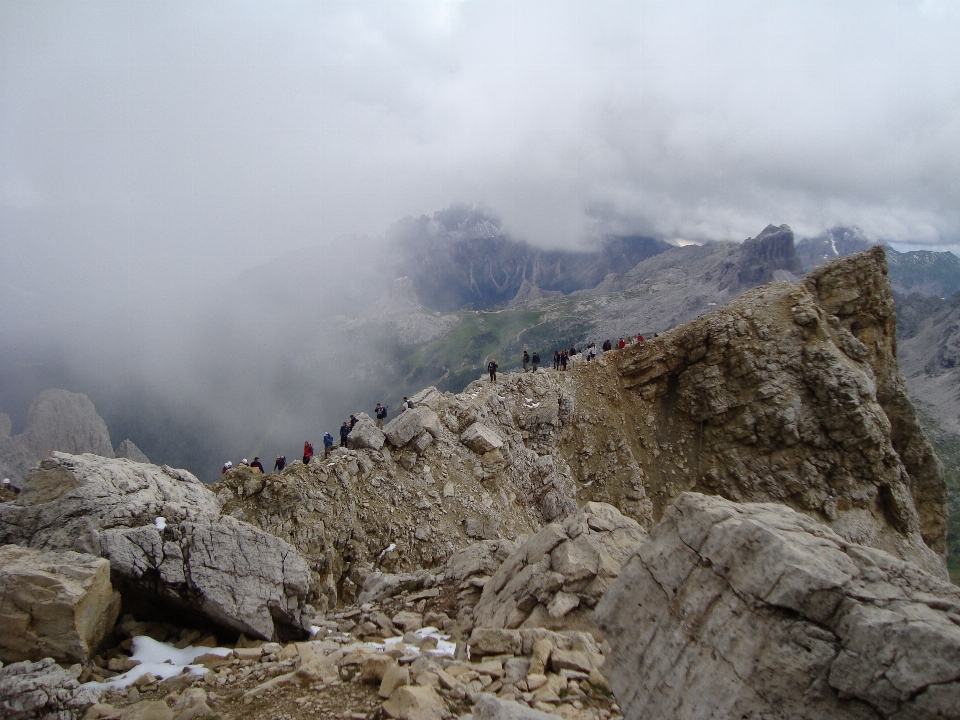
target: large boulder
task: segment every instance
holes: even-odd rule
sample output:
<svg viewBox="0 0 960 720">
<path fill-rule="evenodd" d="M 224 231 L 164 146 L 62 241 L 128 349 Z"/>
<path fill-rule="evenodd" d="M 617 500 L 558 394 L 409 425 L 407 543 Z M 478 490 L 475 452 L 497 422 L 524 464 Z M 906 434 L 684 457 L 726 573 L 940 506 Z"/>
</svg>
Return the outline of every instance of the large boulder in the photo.
<svg viewBox="0 0 960 720">
<path fill-rule="evenodd" d="M 596 618 L 611 646 L 603 669 L 627 718 L 668 717 L 679 720 L 710 717 L 852 718 L 960 718 L 960 589 L 878 549 L 850 543 L 825 526 L 780 504 L 739 504 L 716 497 L 686 492 L 677 499 L 622 571 L 597 608 Z"/>
<path fill-rule="evenodd" d="M 220 506 L 214 494 L 188 472 L 121 459 L 55 454 L 30 474 L 17 501 L 0 505 L 0 542 L 46 549 L 72 549 L 105 557 L 110 561 L 114 582 L 130 608 L 145 606 L 183 618 L 193 614 L 228 629 L 265 639 L 306 636 L 307 619 L 303 614 L 310 584 L 309 566 L 290 544 L 246 523 L 220 514 Z"/>
<path fill-rule="evenodd" d="M 440 423 L 437 414 L 427 407 L 415 407 L 402 413 L 386 424 L 383 430 L 387 440 L 395 447 L 402 447 L 425 431 L 434 436 L 439 432 Z"/>
<path fill-rule="evenodd" d="M 480 454 L 484 454 L 490 451 L 503 447 L 503 440 L 498 434 L 486 425 L 479 422 L 475 422 L 466 429 L 461 435 L 461 442 L 474 451 Z"/>
<path fill-rule="evenodd" d="M 369 449 L 377 451 L 384 445 L 385 439 L 385 435 L 376 425 L 374 420 L 364 413 L 360 413 L 356 416 L 358 421 L 351 431 L 348 437 L 348 447 L 355 449 Z"/>
<path fill-rule="evenodd" d="M 552 523 L 514 550 L 485 585 L 479 602 L 474 611 L 475 626 L 499 628 L 536 627 L 593 629 L 591 618 L 593 608 L 619 573 L 622 565 L 646 537 L 646 532 L 638 523 L 624 516 L 610 504 L 591 502 L 560 523 Z"/>
<path fill-rule="evenodd" d="M 0 625 L 5 629 L 0 635 L 0 660 L 8 663 L 52 657 L 59 662 L 72 663 L 86 661 L 97 649 L 104 637 L 113 627 L 120 609 L 120 597 L 110 583 L 110 563 L 105 559 L 69 551 L 43 551 L 12 545 L 0 546 Z"/>
<path fill-rule="evenodd" d="M 98 701 L 100 690 L 81 687 L 73 675 L 56 664 L 51 657 L 37 662 L 22 661 L 0 668 L 0 716 L 6 720 L 32 720 L 37 719 L 76 720 L 84 714 L 85 710 Z"/>
</svg>

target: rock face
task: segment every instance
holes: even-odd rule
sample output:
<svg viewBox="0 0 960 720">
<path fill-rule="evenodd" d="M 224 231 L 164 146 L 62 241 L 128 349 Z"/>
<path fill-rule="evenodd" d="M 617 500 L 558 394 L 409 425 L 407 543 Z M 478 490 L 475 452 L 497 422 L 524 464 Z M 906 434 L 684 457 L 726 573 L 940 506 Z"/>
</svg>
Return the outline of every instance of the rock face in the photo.
<svg viewBox="0 0 960 720">
<path fill-rule="evenodd" d="M 60 662 L 73 663 L 87 660 L 115 623 L 120 609 L 120 597 L 110 583 L 110 563 L 105 559 L 69 551 L 64 552 L 42 551 L 11 545 L 5 545 L 0 548 L 0 624 L 5 629 L 0 635 L 0 660 L 7 663 L 51 657 Z"/>
<path fill-rule="evenodd" d="M 10 478 L 18 487 L 25 478 L 28 471 L 40 460 L 49 456 L 52 451 L 61 451 L 74 454 L 91 453 L 112 458 L 114 454 L 108 430 L 104 421 L 97 413 L 93 404 L 86 395 L 58 389 L 46 389 L 36 398 L 30 407 L 25 431 L 19 435 L 9 438 L 9 428 L 6 434 L 0 432 L 0 475 Z"/>
<path fill-rule="evenodd" d="M 7 720 L 32 720 L 37 719 L 76 720 L 81 717 L 85 710 L 98 700 L 99 690 L 80 688 L 78 682 L 71 674 L 54 663 L 53 659 L 47 658 L 38 662 L 19 662 L 0 668 L 0 715 Z"/>
<path fill-rule="evenodd" d="M 628 563 L 596 609 L 596 618 L 611 646 L 602 672 L 610 681 L 626 718 L 780 717 L 791 718 L 960 718 L 960 627 L 955 620 L 960 610 L 960 589 L 882 551 L 849 542 L 813 519 L 776 504 L 741 504 L 693 493 L 682 494 Z"/>
<path fill-rule="evenodd" d="M 257 525 L 294 545 L 310 564 L 316 589 L 330 599 L 349 599 L 372 570 L 395 574 L 440 566 L 474 539 L 527 537 L 590 501 L 610 504 L 645 529 L 653 526 L 682 491 L 697 491 L 739 501 L 779 502 L 824 522 L 848 541 L 876 547 L 943 576 L 945 482 L 942 470 L 918 426 L 896 363 L 893 306 L 882 247 L 826 263 L 800 283 L 777 282 L 746 292 L 729 305 L 660 336 L 573 366 L 568 372 L 502 373 L 495 384 L 478 379 L 457 395 L 430 388 L 414 395 L 418 405 L 394 420 L 394 439 L 380 449 L 336 449 L 327 463 L 293 466 L 247 491 L 241 471 L 227 474 L 215 488 L 225 503 L 224 512 Z M 478 423 L 502 443 L 492 450 L 472 441 Z"/>
<path fill-rule="evenodd" d="M 373 419 L 364 413 L 359 413 L 357 416 L 358 421 L 348 436 L 348 447 L 355 449 L 361 449 L 380 450 L 385 442 L 385 435 L 376 425 Z"/>
<path fill-rule="evenodd" d="M 245 523 L 220 516 L 220 506 L 214 495 L 188 472 L 125 460 L 55 453 L 30 474 L 17 501 L 0 505 L 0 542 L 45 549 L 72 549 L 109 558 L 115 582 L 130 609 L 148 607 L 154 612 L 198 615 L 229 630 L 267 639 L 305 635 L 303 612 L 310 586 L 309 567 L 289 544 Z"/>
<path fill-rule="evenodd" d="M 562 522 L 549 525 L 514 551 L 485 584 L 480 600 L 473 613 L 475 626 L 496 628 L 547 627 L 553 629 L 594 629 L 590 618 L 594 606 L 620 572 L 621 566 L 646 537 L 646 532 L 634 521 L 625 517 L 611 505 L 588 502 L 582 509 Z"/>
<path fill-rule="evenodd" d="M 125 458 L 136 462 L 147 463 L 151 462 L 147 457 L 131 440 L 127 439 L 120 443 L 114 450 L 114 457 L 119 458 Z"/>
</svg>

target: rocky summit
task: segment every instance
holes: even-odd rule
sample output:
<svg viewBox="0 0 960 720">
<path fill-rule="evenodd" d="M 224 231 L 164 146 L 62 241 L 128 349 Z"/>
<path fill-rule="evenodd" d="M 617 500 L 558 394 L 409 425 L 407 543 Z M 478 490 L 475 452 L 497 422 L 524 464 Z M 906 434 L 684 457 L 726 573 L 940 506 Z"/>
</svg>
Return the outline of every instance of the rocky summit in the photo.
<svg viewBox="0 0 960 720">
<path fill-rule="evenodd" d="M 2 647 L 10 664 L 0 669 L 0 706 L 8 717 L 345 718 L 638 720 L 642 718 L 960 718 L 960 594 L 945 579 L 944 471 L 918 424 L 896 358 L 896 316 L 882 247 L 824 264 L 802 279 L 790 281 L 795 264 L 786 254 L 779 281 L 748 291 L 723 308 L 658 336 L 559 371 L 515 372 L 473 382 L 459 395 L 428 388 L 410 397 L 412 406 L 381 427 L 361 412 L 346 445 L 269 476 L 249 467 L 232 468 L 210 487 L 183 471 L 122 458 L 54 453 L 29 472 L 19 497 L 0 506 L 0 612 L 31 631 Z M 758 248 L 775 248 L 787 230 L 770 227 Z M 174 651 L 196 671 L 170 670 Z M 144 647 L 170 662 L 145 665 Z M 19 602 L 38 595 L 41 583 L 52 589 L 42 602 Z M 123 606 L 114 626 L 116 591 Z"/>
</svg>

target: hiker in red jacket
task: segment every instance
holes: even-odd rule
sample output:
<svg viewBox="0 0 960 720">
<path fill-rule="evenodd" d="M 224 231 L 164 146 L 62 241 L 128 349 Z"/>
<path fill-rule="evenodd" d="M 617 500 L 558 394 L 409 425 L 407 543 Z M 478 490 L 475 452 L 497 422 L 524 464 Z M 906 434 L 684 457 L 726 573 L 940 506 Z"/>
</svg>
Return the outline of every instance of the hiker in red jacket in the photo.
<svg viewBox="0 0 960 720">
<path fill-rule="evenodd" d="M 312 445 L 309 441 L 305 441 L 304 445 L 303 458 L 303 464 L 308 465 L 314 453 L 314 449 Z"/>
</svg>

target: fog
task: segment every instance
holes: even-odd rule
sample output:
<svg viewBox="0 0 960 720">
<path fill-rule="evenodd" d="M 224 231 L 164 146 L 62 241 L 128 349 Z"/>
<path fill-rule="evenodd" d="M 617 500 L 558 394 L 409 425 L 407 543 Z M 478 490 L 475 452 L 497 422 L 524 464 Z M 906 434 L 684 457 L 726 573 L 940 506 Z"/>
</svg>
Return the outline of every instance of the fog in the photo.
<svg viewBox="0 0 960 720">
<path fill-rule="evenodd" d="M 383 291 L 390 267 L 389 225 L 461 202 L 478 203 L 500 217 L 506 232 L 541 246 L 577 248 L 610 234 L 644 234 L 674 241 L 741 240 L 771 223 L 789 223 L 800 236 L 838 225 L 859 225 L 869 237 L 894 242 L 899 249 L 960 247 L 960 6 L 955 2 L 360 2 L 272 3 L 4 2 L 0 9 L 0 404 L 21 427 L 34 392 L 52 383 L 89 393 L 111 424 L 141 434 L 172 462 L 192 454 L 183 448 L 216 446 L 219 453 L 275 452 L 264 437 L 294 436 L 292 448 L 369 398 L 352 362 L 377 358 L 377 343 L 324 335 L 335 315 L 362 310 Z"/>
</svg>

